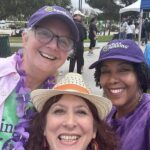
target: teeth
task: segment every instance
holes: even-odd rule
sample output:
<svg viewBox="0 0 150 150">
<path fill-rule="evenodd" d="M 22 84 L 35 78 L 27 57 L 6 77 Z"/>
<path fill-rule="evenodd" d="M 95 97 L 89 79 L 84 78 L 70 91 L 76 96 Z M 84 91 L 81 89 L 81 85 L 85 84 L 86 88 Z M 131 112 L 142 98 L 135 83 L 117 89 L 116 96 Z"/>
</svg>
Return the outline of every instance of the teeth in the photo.
<svg viewBox="0 0 150 150">
<path fill-rule="evenodd" d="M 122 89 L 111 89 L 110 91 L 115 94 L 118 93 L 122 92 Z"/>
<path fill-rule="evenodd" d="M 44 57 L 48 59 L 52 59 L 53 60 L 57 58 L 50 56 L 47 54 L 40 52 L 40 54 Z"/>
<path fill-rule="evenodd" d="M 60 139 L 63 140 L 71 141 L 72 140 L 76 140 L 80 137 L 76 136 L 69 136 L 64 135 L 60 136 Z"/>
</svg>

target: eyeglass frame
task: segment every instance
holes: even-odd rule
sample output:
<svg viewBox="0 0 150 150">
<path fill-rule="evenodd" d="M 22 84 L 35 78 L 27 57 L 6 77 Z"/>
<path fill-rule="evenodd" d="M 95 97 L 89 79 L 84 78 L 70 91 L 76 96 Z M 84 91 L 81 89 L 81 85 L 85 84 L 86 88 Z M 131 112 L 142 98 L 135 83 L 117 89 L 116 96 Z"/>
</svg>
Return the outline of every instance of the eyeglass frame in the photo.
<svg viewBox="0 0 150 150">
<path fill-rule="evenodd" d="M 73 50 L 74 44 L 74 40 L 72 38 L 65 36 L 59 36 L 54 33 L 50 30 L 46 28 L 38 26 L 35 26 L 31 29 L 33 30 L 35 34 L 35 38 L 40 42 L 44 44 L 48 44 L 50 41 L 51 43 L 54 38 L 57 38 L 57 47 L 65 52 L 71 52 Z M 38 28 L 43 29 L 47 31 L 52 34 L 52 38 L 50 39 L 46 42 L 41 41 L 40 38 L 37 37 L 37 32 L 36 32 Z M 72 43 L 70 47 L 71 48 L 65 49 L 61 48 L 61 45 L 59 45 L 59 40 L 60 38 L 64 38 L 69 39 Z"/>
</svg>

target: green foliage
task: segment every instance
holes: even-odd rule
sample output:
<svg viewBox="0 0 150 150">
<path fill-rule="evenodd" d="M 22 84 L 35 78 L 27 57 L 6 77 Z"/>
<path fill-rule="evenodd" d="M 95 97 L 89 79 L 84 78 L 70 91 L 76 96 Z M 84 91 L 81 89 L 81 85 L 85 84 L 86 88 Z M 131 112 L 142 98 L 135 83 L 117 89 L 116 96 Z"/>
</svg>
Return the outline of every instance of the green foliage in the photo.
<svg viewBox="0 0 150 150">
<path fill-rule="evenodd" d="M 104 13 L 99 15 L 99 18 L 102 18 L 106 20 L 119 20 L 119 11 L 121 7 L 122 6 L 120 6 L 115 3 L 117 1 L 115 0 L 86 0 L 87 3 L 94 8 L 97 8 L 103 11 Z M 126 4 L 126 6 L 131 4 L 137 0 L 120 0 L 121 3 Z"/>
<path fill-rule="evenodd" d="M 22 38 L 20 37 L 9 37 L 9 42 L 12 43 L 22 43 Z"/>
<path fill-rule="evenodd" d="M 95 8 L 99 8 L 101 10 L 105 12 L 109 12 L 113 9 L 116 8 L 120 8 L 112 1 L 114 0 L 87 0 L 87 3 L 93 7 Z M 114 13 L 113 11 L 112 13 Z"/>
<path fill-rule="evenodd" d="M 122 3 L 126 4 L 126 6 L 131 4 L 135 2 L 136 1 L 138 0 L 121 0 L 122 2 Z"/>
<path fill-rule="evenodd" d="M 98 42 L 107 42 L 111 40 L 112 40 L 113 36 L 111 35 L 107 35 L 109 36 L 98 36 L 97 39 Z M 91 42 L 89 41 L 91 40 L 88 39 L 84 40 L 84 42 Z"/>
<path fill-rule="evenodd" d="M 21 20 L 27 20 L 29 16 L 39 8 L 46 5 L 58 5 L 66 8 L 66 7 L 71 5 L 71 1 L 69 0 L 0 0 L 0 20 L 2 19 L 6 19 L 11 16 L 16 17 L 16 19 Z"/>
</svg>

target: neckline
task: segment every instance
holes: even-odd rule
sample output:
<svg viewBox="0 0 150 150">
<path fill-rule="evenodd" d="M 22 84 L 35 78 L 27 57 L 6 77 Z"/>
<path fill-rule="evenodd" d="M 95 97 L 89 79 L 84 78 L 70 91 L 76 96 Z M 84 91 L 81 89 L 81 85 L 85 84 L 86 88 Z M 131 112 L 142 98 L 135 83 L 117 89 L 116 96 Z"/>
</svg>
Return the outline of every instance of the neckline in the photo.
<svg viewBox="0 0 150 150">
<path fill-rule="evenodd" d="M 16 95 L 17 108 L 16 109 L 16 115 L 18 118 L 18 122 L 15 127 L 14 131 L 11 138 L 6 141 L 3 145 L 3 150 L 10 149 L 24 149 L 24 147 L 29 137 L 28 126 L 29 128 L 29 123 L 34 115 L 35 115 L 36 111 L 33 107 L 30 107 L 29 103 L 31 104 L 30 98 L 30 94 L 31 90 L 25 86 L 26 73 L 25 72 L 22 67 L 23 50 L 21 49 L 19 49 L 15 56 L 16 64 L 16 69 L 19 75 L 20 75 L 20 79 L 15 89 Z M 49 76 L 43 84 L 41 88 L 48 89 L 50 89 L 54 86 L 55 78 L 54 76 Z"/>
</svg>

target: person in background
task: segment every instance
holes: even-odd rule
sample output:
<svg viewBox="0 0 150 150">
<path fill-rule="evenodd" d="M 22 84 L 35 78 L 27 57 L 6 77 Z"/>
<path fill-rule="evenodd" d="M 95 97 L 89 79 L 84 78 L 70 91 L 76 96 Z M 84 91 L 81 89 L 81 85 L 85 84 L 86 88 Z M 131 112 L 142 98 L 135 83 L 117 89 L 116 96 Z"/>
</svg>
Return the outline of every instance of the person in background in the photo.
<svg viewBox="0 0 150 150">
<path fill-rule="evenodd" d="M 0 134 L 0 149 L 6 150 L 7 149 L 23 150 L 25 144 L 28 139 L 29 135 L 26 129 L 28 128 L 28 124 L 31 118 L 35 111 L 30 100 L 30 92 L 35 89 L 40 88 L 52 88 L 55 83 L 55 76 L 59 67 L 63 65 L 67 58 L 69 53 L 73 49 L 74 41 L 78 40 L 78 30 L 76 26 L 70 13 L 63 8 L 58 6 L 44 6 L 38 10 L 29 18 L 28 23 L 28 27 L 22 34 L 22 39 L 23 47 L 18 52 L 7 58 L 0 58 L 0 87 L 4 87 L 0 89 L 0 123 L 1 127 Z"/>
<path fill-rule="evenodd" d="M 115 150 L 117 146 L 117 140 L 116 136 L 109 127 L 105 124 L 104 120 L 107 115 L 110 111 L 112 107 L 111 101 L 106 98 L 94 95 L 90 92 L 88 88 L 85 84 L 83 79 L 81 75 L 76 73 L 67 73 L 65 77 L 56 84 L 53 89 L 44 89 L 34 90 L 31 94 L 31 99 L 34 105 L 38 112 L 35 116 L 31 122 L 30 131 L 30 135 L 29 140 L 26 147 L 26 150 L 61 150 L 103 150 L 101 149 L 110 150 Z"/>
<path fill-rule="evenodd" d="M 96 44 L 96 39 L 97 31 L 96 22 L 97 24 L 97 19 L 98 18 L 94 17 L 90 20 L 89 32 L 89 36 L 90 42 L 89 51 L 88 55 L 89 55 L 93 54 L 93 50 Z"/>
<path fill-rule="evenodd" d="M 147 33 L 147 40 L 150 41 L 150 18 L 148 18 L 148 22 L 146 27 Z"/>
<path fill-rule="evenodd" d="M 143 19 L 142 28 L 141 32 L 141 36 L 142 46 L 144 46 L 144 43 L 146 45 L 148 41 L 148 37 L 147 30 L 148 19 L 146 18 L 147 19 Z"/>
<path fill-rule="evenodd" d="M 79 41 L 75 42 L 73 53 L 71 54 L 70 59 L 69 72 L 73 72 L 75 67 L 75 63 L 77 63 L 77 73 L 81 74 L 83 70 L 84 62 L 84 39 L 86 39 L 87 38 L 86 29 L 83 24 L 82 22 L 84 17 L 84 14 L 82 13 L 78 10 L 77 9 L 74 13 L 73 17 L 79 31 Z"/>
<path fill-rule="evenodd" d="M 133 20 L 130 19 L 128 23 L 127 30 L 126 31 L 126 35 L 127 33 L 126 38 L 129 39 L 134 40 L 135 32 L 135 25 L 133 21 Z"/>
<path fill-rule="evenodd" d="M 94 68 L 96 69 L 95 74 L 95 78 L 96 84 L 103 88 L 105 97 L 111 100 L 113 104 L 113 108 L 111 112 L 106 119 L 107 123 L 111 126 L 120 138 L 119 150 L 150 150 L 150 94 L 146 93 L 150 86 L 150 70 L 147 65 L 142 51 L 138 45 L 134 41 L 130 40 L 115 40 L 109 42 L 106 46 L 101 49 L 100 55 L 98 60 L 90 66 L 91 69 Z"/>
<path fill-rule="evenodd" d="M 127 20 L 128 19 L 124 17 L 122 20 L 120 27 L 119 39 L 126 39 L 126 33 L 128 24 Z"/>
<path fill-rule="evenodd" d="M 135 40 L 138 40 L 139 34 L 139 30 L 140 26 L 139 28 L 139 23 L 137 22 L 135 22 Z"/>
<path fill-rule="evenodd" d="M 147 41 L 149 41 L 150 39 L 149 40 L 150 27 L 150 19 L 148 18 L 146 18 L 145 21 L 145 28 L 147 37 Z"/>
</svg>

